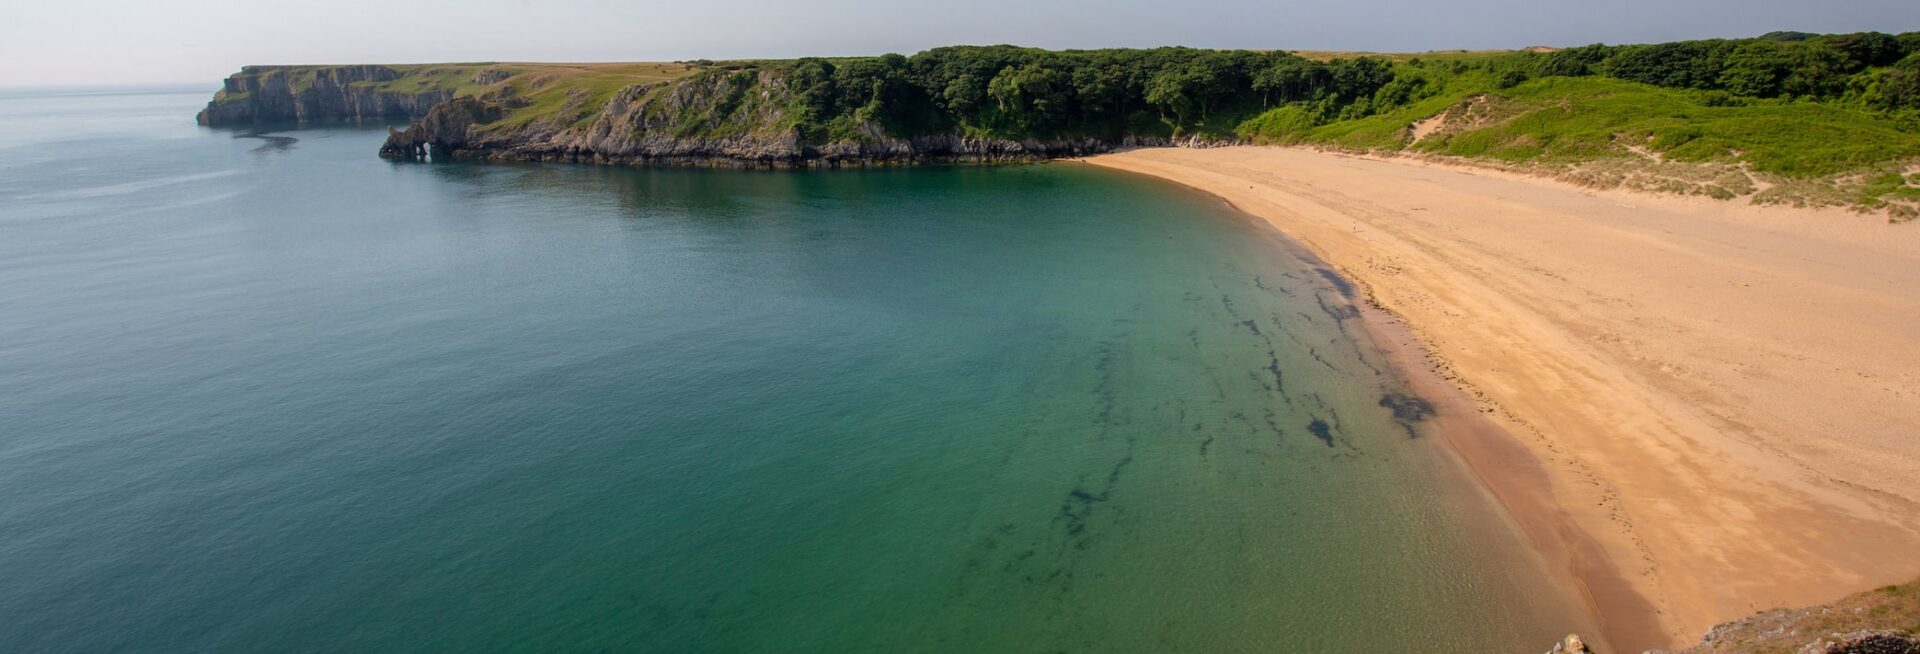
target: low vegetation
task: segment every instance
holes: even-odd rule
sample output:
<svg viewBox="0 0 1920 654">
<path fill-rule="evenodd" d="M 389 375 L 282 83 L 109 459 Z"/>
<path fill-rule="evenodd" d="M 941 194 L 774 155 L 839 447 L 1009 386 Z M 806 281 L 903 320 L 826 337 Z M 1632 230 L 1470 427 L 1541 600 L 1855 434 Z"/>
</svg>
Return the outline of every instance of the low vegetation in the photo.
<svg viewBox="0 0 1920 654">
<path fill-rule="evenodd" d="M 1293 100 L 1239 125 L 1238 135 L 1257 142 L 1314 144 L 1345 149 L 1469 158 L 1551 174 L 1596 186 L 1621 186 L 1769 202 L 1848 205 L 1886 211 L 1895 221 L 1915 217 L 1920 191 L 1914 163 L 1920 159 L 1920 34 L 1868 34 L 1842 35 L 1773 34 L 1759 39 L 1699 41 L 1633 46 L 1589 46 L 1571 49 L 1393 58 L 1393 85 L 1410 91 L 1381 87 L 1364 116 L 1336 113 L 1308 98 Z"/>
<path fill-rule="evenodd" d="M 1698 646 L 1684 650 L 1679 654 L 1793 654 L 1803 652 L 1846 654 L 1870 654 L 1920 651 L 1920 581 L 1908 584 L 1888 586 L 1857 594 L 1825 606 L 1767 611 L 1713 628 Z"/>
</svg>

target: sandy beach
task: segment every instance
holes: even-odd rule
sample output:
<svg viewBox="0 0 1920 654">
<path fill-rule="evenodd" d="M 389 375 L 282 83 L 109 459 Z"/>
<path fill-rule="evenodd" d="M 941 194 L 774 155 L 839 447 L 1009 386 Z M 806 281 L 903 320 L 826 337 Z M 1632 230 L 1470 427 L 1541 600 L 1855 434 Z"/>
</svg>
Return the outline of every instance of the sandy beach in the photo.
<svg viewBox="0 0 1920 654">
<path fill-rule="evenodd" d="M 1290 148 L 1236 147 L 1213 149 L 1145 149 L 1091 158 L 1094 165 L 1152 175 L 1204 190 L 1272 223 L 1363 287 L 1382 314 L 1383 331 L 1405 330 L 1404 365 L 1423 366 L 1453 384 L 1434 393 L 1459 393 L 1448 438 L 1467 465 L 1550 558 L 1560 563 L 1593 605 L 1614 652 L 1690 645 L 1714 624 L 1770 608 L 1811 604 L 1920 575 L 1920 256 L 1920 225 L 1890 225 L 1880 216 L 1588 189 L 1515 174 L 1403 160 L 1379 160 Z"/>
</svg>

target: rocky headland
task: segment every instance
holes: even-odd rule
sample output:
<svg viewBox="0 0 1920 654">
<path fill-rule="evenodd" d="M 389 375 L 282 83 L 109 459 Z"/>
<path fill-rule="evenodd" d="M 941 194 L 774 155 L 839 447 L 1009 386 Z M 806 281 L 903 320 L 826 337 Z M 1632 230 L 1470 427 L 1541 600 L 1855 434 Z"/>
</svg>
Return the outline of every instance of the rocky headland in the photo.
<svg viewBox="0 0 1920 654">
<path fill-rule="evenodd" d="M 844 98 L 822 101 L 803 69 L 790 62 L 736 64 L 453 64 L 410 66 L 248 67 L 231 77 L 198 119 L 208 126 L 381 121 L 412 124 L 392 131 L 379 154 L 393 158 L 543 161 L 633 165 L 767 167 L 888 165 L 944 162 L 1015 162 L 1090 155 L 1127 147 L 1225 144 L 1235 140 L 1230 133 L 1182 131 L 1153 119 L 1141 120 L 1144 130 L 1110 125 L 1088 130 L 982 130 L 953 122 L 905 127 L 900 118 L 875 109 L 873 100 L 856 106 Z"/>
<path fill-rule="evenodd" d="M 1126 147 L 1216 144 L 1220 139 L 1143 135 L 1024 138 L 969 136 L 958 130 L 908 136 L 891 133 L 874 120 L 854 120 L 851 135 L 810 134 L 791 119 L 796 100 L 787 80 L 773 70 L 743 74 L 700 74 L 677 80 L 636 85 L 620 90 L 595 107 L 585 93 L 573 95 L 558 113 L 514 121 L 515 111 L 530 103 L 507 84 L 478 96 L 453 98 L 434 105 L 419 121 L 403 130 L 393 130 L 379 153 L 385 157 L 537 161 L 626 165 L 729 167 L 821 167 L 959 162 L 981 163 L 1030 161 L 1095 154 Z"/>
<path fill-rule="evenodd" d="M 195 117 L 199 124 L 209 126 L 239 126 L 281 123 L 357 122 L 374 120 L 409 121 L 423 117 L 432 106 L 453 98 L 453 89 L 434 87 L 393 88 L 385 85 L 404 79 L 410 71 L 379 65 L 355 65 L 347 66 L 249 66 L 227 78 L 213 100 Z"/>
</svg>

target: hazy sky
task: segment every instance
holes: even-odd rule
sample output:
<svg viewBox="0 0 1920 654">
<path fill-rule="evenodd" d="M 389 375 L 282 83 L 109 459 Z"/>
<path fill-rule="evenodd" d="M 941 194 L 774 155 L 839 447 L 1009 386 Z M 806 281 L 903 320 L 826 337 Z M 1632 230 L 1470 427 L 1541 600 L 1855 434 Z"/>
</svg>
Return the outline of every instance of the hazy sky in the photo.
<svg viewBox="0 0 1920 654">
<path fill-rule="evenodd" d="M 0 0 L 0 87 L 69 84 L 205 83 L 210 86 L 243 64 L 543 60 L 640 60 L 908 53 L 939 45 L 1008 43 L 1055 48 L 1173 45 L 1293 49 L 1388 50 L 1399 51 L 1661 41 L 1688 38 L 1750 36 L 1781 29 L 1820 32 L 1920 30 L 1920 0 L 1349 0 L 1334 2 L 1295 0 L 784 0 L 335 0 L 280 3 L 269 0 Z"/>
</svg>

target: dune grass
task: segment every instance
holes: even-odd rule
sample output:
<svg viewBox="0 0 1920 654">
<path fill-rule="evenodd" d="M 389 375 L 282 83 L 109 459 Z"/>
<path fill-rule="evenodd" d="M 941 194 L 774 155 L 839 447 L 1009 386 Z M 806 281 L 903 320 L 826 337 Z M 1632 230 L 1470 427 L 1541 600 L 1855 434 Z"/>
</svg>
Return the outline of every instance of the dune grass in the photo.
<svg viewBox="0 0 1920 654">
<path fill-rule="evenodd" d="M 1632 145 L 1675 161 L 1744 163 L 1758 171 L 1801 178 L 1837 174 L 1883 162 L 1920 156 L 1920 134 L 1890 118 L 1826 104 L 1785 101 L 1755 101 L 1746 105 L 1713 106 L 1715 96 L 1700 92 L 1674 90 L 1603 78 L 1548 78 L 1515 86 L 1495 101 L 1499 118 L 1487 125 L 1416 144 L 1418 150 L 1458 156 L 1489 157 L 1507 161 L 1573 161 L 1618 155 Z"/>
<path fill-rule="evenodd" d="M 1768 100 L 1729 101 L 1723 94 L 1662 88 L 1600 77 L 1548 77 L 1498 91 L 1484 74 L 1454 77 L 1442 92 L 1399 108 L 1364 118 L 1307 126 L 1298 110 L 1278 109 L 1242 124 L 1242 133 L 1258 141 L 1313 143 L 1368 150 L 1404 150 L 1507 162 L 1572 163 L 1606 158 L 1654 155 L 1671 161 L 1740 163 L 1758 171 L 1797 179 L 1857 171 L 1881 163 L 1920 157 L 1920 128 L 1891 117 L 1824 103 Z M 1414 144 L 1409 125 L 1471 104 L 1473 110 L 1449 122 L 1448 128 Z"/>
</svg>

